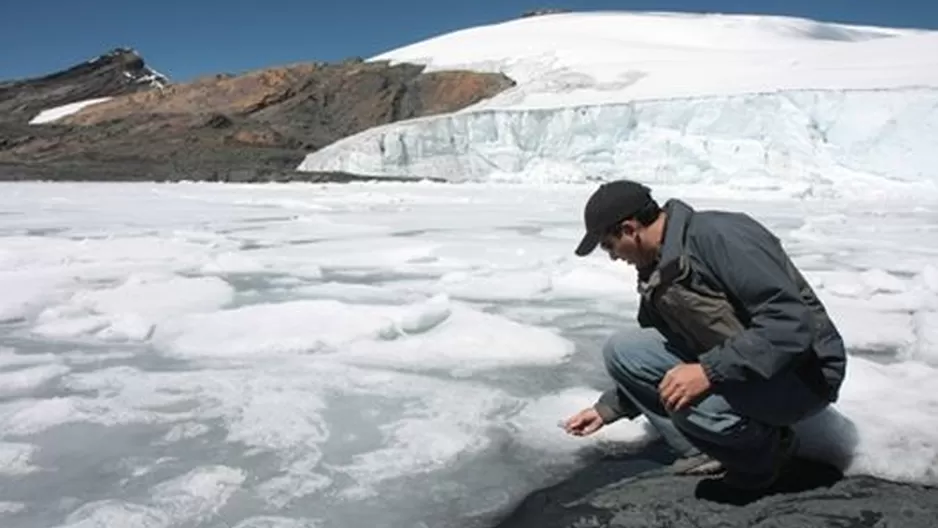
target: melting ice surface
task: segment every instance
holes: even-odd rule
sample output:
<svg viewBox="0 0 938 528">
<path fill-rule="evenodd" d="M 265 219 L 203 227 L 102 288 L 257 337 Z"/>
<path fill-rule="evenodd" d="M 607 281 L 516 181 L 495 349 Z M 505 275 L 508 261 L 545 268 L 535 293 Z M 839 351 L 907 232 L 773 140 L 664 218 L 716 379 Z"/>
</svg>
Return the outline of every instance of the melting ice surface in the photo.
<svg viewBox="0 0 938 528">
<path fill-rule="evenodd" d="M 483 526 L 535 489 L 550 484 L 602 452 L 638 450 L 654 438 L 641 421 L 616 423 L 589 440 L 565 437 L 556 422 L 590 403 L 607 384 L 597 350 L 610 331 L 635 329 L 634 273 L 601 257 L 574 258 L 581 207 L 591 185 L 385 184 L 255 186 L 115 184 L 9 184 L 0 191 L 0 521 L 5 528 L 126 526 L 315 527 Z M 938 485 L 938 207 L 932 196 L 910 201 L 781 198 L 757 194 L 715 199 L 711 188 L 658 188 L 658 198 L 681 197 L 700 208 L 718 207 L 747 211 L 774 228 L 827 304 L 851 348 L 849 374 L 836 412 L 803 424 L 806 455 L 841 461 L 849 473 Z M 835 445 L 856 431 L 852 458 Z"/>
</svg>

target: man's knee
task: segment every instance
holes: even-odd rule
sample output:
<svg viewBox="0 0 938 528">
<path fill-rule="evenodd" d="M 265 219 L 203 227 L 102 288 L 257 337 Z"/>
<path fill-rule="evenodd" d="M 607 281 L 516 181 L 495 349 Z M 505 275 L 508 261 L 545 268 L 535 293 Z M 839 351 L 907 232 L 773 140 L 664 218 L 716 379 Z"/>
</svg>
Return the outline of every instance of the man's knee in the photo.
<svg viewBox="0 0 938 528">
<path fill-rule="evenodd" d="M 660 380 L 669 369 L 678 363 L 677 358 L 670 354 L 662 342 L 656 340 L 638 337 L 635 331 L 621 331 L 612 335 L 606 342 L 603 348 L 603 358 L 606 369 L 613 378 L 618 379 L 624 378 L 649 382 Z"/>
<path fill-rule="evenodd" d="M 678 411 L 669 412 L 669 416 L 676 427 L 686 434 L 694 437 L 707 439 L 712 441 L 718 438 L 736 434 L 740 427 L 745 427 L 748 419 L 736 413 L 722 397 L 712 395 Z"/>
</svg>

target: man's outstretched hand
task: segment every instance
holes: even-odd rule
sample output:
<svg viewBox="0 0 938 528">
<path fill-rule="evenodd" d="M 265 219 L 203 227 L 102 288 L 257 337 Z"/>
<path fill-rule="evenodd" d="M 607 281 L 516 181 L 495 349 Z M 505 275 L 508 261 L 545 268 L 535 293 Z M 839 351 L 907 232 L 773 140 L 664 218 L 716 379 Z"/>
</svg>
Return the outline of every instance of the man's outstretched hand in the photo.
<svg viewBox="0 0 938 528">
<path fill-rule="evenodd" d="M 678 365 L 667 372 L 659 386 L 659 396 L 668 411 L 679 411 L 689 406 L 706 393 L 712 386 L 701 364 L 694 363 Z"/>
<path fill-rule="evenodd" d="M 591 434 L 603 427 L 604 423 L 603 419 L 595 409 L 591 407 L 579 412 L 564 422 L 564 430 L 568 433 L 575 436 L 586 436 Z"/>
</svg>

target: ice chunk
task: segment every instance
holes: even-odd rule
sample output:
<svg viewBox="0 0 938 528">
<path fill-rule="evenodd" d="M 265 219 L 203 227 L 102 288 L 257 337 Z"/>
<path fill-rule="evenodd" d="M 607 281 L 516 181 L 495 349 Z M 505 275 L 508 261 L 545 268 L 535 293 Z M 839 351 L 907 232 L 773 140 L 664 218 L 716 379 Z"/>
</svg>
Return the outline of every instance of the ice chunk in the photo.
<svg viewBox="0 0 938 528">
<path fill-rule="evenodd" d="M 252 357 L 285 354 L 297 354 L 332 351 L 356 339 L 374 337 L 385 324 L 388 310 L 368 306 L 352 306 L 336 301 L 318 300 L 254 305 L 207 314 L 192 315 L 169 322 L 157 329 L 153 338 L 160 348 L 170 354 L 189 357 Z"/>
<path fill-rule="evenodd" d="M 157 509 L 117 500 L 103 500 L 87 503 L 67 516 L 65 523 L 55 528 L 98 528 L 112 526 L 133 526 L 141 528 L 168 528 L 172 521 L 167 516 Z"/>
<path fill-rule="evenodd" d="M 56 363 L 59 359 L 55 354 L 47 353 L 36 353 L 22 354 L 11 348 L 0 348 L 0 371 L 23 366 L 39 365 L 49 363 Z"/>
<path fill-rule="evenodd" d="M 203 435 L 209 432 L 211 429 L 206 425 L 198 423 L 185 423 L 176 425 L 163 437 L 166 442 L 177 442 L 186 439 L 195 438 Z"/>
<path fill-rule="evenodd" d="M 392 338 L 398 335 L 403 335 L 425 333 L 442 323 L 450 317 L 452 310 L 448 298 L 443 295 L 438 295 L 422 303 L 410 306 L 397 316 L 392 327 L 383 329 L 381 337 Z"/>
<path fill-rule="evenodd" d="M 49 338 L 73 338 L 94 333 L 100 331 L 104 330 L 110 325 L 110 318 L 103 316 L 88 316 L 76 317 L 65 319 L 59 319 L 51 312 L 44 312 L 40 318 L 40 322 L 33 328 L 33 332 L 37 335 Z"/>
<path fill-rule="evenodd" d="M 443 368 L 464 374 L 481 369 L 503 368 L 520 365 L 557 365 L 567 360 L 573 353 L 573 344 L 551 331 L 518 323 L 504 317 L 480 312 L 461 306 L 448 307 L 438 296 L 436 308 L 426 309 L 409 318 L 386 327 L 381 334 L 386 338 L 401 336 L 385 341 L 358 341 L 350 344 L 341 354 L 339 360 L 362 364 L 391 366 L 408 370 Z M 408 323 L 413 330 L 407 331 Z"/>
<path fill-rule="evenodd" d="M 119 286 L 111 289 L 78 292 L 72 299 L 72 303 L 99 314 L 126 314 L 131 313 L 150 320 L 158 320 L 181 314 L 214 310 L 229 302 L 234 296 L 234 289 L 223 280 L 214 277 L 198 278 L 186 278 L 169 275 L 147 275 L 140 274 L 131 276 Z"/>
<path fill-rule="evenodd" d="M 95 336 L 104 341 L 116 342 L 139 341 L 146 341 L 152 334 L 154 326 L 152 321 L 133 313 L 117 314 L 111 316 L 107 326 L 95 332 Z"/>
<path fill-rule="evenodd" d="M 82 416 L 76 407 L 75 401 L 71 398 L 54 398 L 42 400 L 29 400 L 23 399 L 0 404 L 0 425 L 5 434 L 26 436 L 44 431 L 55 426 L 81 420 Z"/>
<path fill-rule="evenodd" d="M 94 528 L 106 526 L 132 526 L 144 528 L 168 528 L 172 526 L 193 525 L 219 520 L 217 511 L 227 503 L 233 493 L 239 489 L 244 480 L 244 473 L 240 470 L 224 466 L 206 466 L 194 469 L 186 474 L 160 483 L 151 489 L 151 497 L 146 505 L 116 500 L 104 500 L 87 503 L 69 515 L 61 528 Z"/>
<path fill-rule="evenodd" d="M 552 284 L 551 277 L 542 271 L 510 272 L 497 272 L 487 269 L 484 273 L 450 272 L 441 277 L 439 287 L 454 297 L 468 300 L 485 301 L 500 301 L 523 300 L 538 298 L 550 291 Z"/>
<path fill-rule="evenodd" d="M 929 264 L 920 272 L 919 277 L 920 282 L 931 292 L 936 295 L 938 295 L 938 266 Z"/>
<path fill-rule="evenodd" d="M 820 280 L 825 290 L 838 296 L 859 299 L 870 299 L 876 294 L 893 294 L 906 292 L 909 288 L 909 283 L 881 269 L 871 269 L 863 272 L 829 272 L 815 275 Z"/>
<path fill-rule="evenodd" d="M 461 306 L 451 306 L 446 297 L 438 296 L 424 303 L 400 307 L 352 305 L 331 301 L 304 301 L 250 306 L 211 314 L 191 316 L 158 329 L 155 341 L 169 354 L 196 357 L 252 357 L 279 354 L 337 353 L 336 359 L 373 364 L 392 364 L 410 368 L 489 368 L 501 365 L 562 362 L 572 351 L 572 345 L 550 331 L 525 326 L 495 315 L 486 314 Z"/>
<path fill-rule="evenodd" d="M 26 394 L 47 382 L 56 378 L 70 371 L 69 368 L 63 365 L 51 364 L 53 365 L 42 365 L 11 371 L 0 372 L 0 397 L 16 395 Z"/>
<path fill-rule="evenodd" d="M 581 265 L 559 274 L 552 281 L 551 297 L 565 299 L 585 299 L 612 298 L 620 302 L 637 305 L 638 299 L 636 292 L 637 277 L 633 269 L 620 264 L 620 265 L 607 264 L 601 265 Z"/>
<path fill-rule="evenodd" d="M 921 312 L 916 315 L 914 320 L 917 346 L 915 353 L 911 358 L 923 361 L 934 367 L 938 367 L 938 312 Z"/>
<path fill-rule="evenodd" d="M 400 304 L 398 303 L 414 300 L 415 295 L 382 287 L 364 284 L 328 282 L 291 289 L 291 293 L 299 297 L 309 297 L 315 299 L 330 299 L 350 303 L 372 304 L 377 303 Z"/>
<path fill-rule="evenodd" d="M 259 496 L 263 498 L 266 503 L 281 509 L 293 502 L 318 493 L 330 487 L 333 483 L 333 479 L 316 472 L 320 470 L 318 456 L 302 458 L 291 463 L 282 470 L 281 474 L 259 484 L 256 489 Z"/>
<path fill-rule="evenodd" d="M 20 475 L 30 473 L 39 469 L 31 464 L 32 455 L 39 449 L 35 446 L 30 444 L 0 442 L 0 475 Z"/>
<path fill-rule="evenodd" d="M 275 250 L 259 250 L 222 253 L 213 257 L 211 261 L 201 267 L 201 272 L 209 274 L 247 274 L 270 273 L 287 273 L 292 275 L 309 279 L 317 279 L 322 277 L 322 271 L 320 267 L 309 262 L 312 255 L 305 257 L 294 249 L 290 250 L 280 247 Z"/>
<path fill-rule="evenodd" d="M 318 528 L 322 525 L 315 520 L 309 519 L 295 519 L 283 517 L 267 516 L 259 516 L 243 520 L 232 528 Z"/>
<path fill-rule="evenodd" d="M 77 292 L 64 304 L 47 309 L 40 314 L 33 332 L 48 337 L 69 338 L 91 335 L 106 341 L 140 341 L 149 338 L 155 324 L 166 319 L 188 313 L 214 310 L 231 301 L 234 296 L 234 289 L 220 278 L 187 278 L 162 274 L 133 274 L 117 287 L 98 290 L 82 290 Z"/>
<path fill-rule="evenodd" d="M 52 278 L 44 275 L 25 272 L 6 272 L 0 271 L 0 288 L 4 293 L 0 302 L 0 323 L 9 322 L 24 319 L 38 311 L 44 306 L 58 298 L 61 294 L 60 288 L 71 281 L 64 277 Z"/>
<path fill-rule="evenodd" d="M 240 488 L 245 479 L 245 474 L 242 470 L 225 466 L 205 466 L 194 469 L 183 475 L 158 484 L 152 490 L 151 504 L 176 524 L 189 523 L 202 523 L 214 517 L 219 508 L 225 505 L 233 494 Z"/>
</svg>

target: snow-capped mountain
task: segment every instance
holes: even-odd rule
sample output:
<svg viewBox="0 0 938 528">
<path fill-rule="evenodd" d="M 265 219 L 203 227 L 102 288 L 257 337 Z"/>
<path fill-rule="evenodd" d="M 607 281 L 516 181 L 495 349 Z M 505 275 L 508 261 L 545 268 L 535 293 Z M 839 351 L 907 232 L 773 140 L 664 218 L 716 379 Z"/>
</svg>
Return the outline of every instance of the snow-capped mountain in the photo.
<svg viewBox="0 0 938 528">
<path fill-rule="evenodd" d="M 129 48 L 117 48 L 101 56 L 96 57 L 88 61 L 89 64 L 93 64 L 101 60 L 117 59 L 124 64 L 120 74 L 131 83 L 138 84 L 160 89 L 164 88 L 170 84 L 169 78 L 151 67 L 147 66 L 137 51 Z"/>
<path fill-rule="evenodd" d="M 153 89 L 162 90 L 171 83 L 167 77 L 148 66 L 138 52 L 129 48 L 117 48 L 66 69 L 41 77 L 0 83 L 0 122 L 29 122 L 36 124 L 54 122 L 86 107 L 115 97 Z"/>
<path fill-rule="evenodd" d="M 938 32 L 823 23 L 799 18 L 734 15 L 605 12 L 552 14 L 457 31 L 382 54 L 373 59 L 425 63 L 430 70 L 459 68 L 503 72 L 518 82 L 516 87 L 457 113 L 375 128 L 308 155 L 299 170 L 336 170 L 375 175 L 405 175 L 463 180 L 492 179 L 565 181 L 630 176 L 656 183 L 724 183 L 748 189 L 780 188 L 793 192 L 866 192 L 906 188 L 910 182 L 934 184 L 938 162 L 932 146 L 938 136 L 938 55 L 922 51 L 938 48 Z"/>
</svg>

